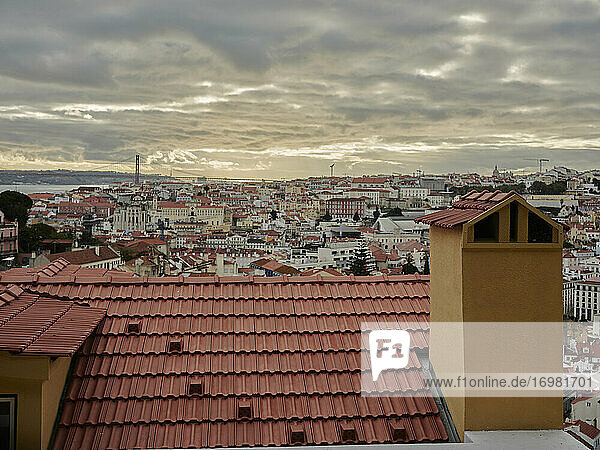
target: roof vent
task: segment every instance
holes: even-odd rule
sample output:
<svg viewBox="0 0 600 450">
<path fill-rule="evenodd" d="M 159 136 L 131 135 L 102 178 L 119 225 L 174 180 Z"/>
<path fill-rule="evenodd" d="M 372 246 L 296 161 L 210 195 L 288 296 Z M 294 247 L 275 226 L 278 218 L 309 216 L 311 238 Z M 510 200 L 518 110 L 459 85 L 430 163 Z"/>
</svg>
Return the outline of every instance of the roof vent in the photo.
<svg viewBox="0 0 600 450">
<path fill-rule="evenodd" d="M 252 418 L 252 406 L 250 400 L 240 400 L 238 403 L 238 418 Z"/>
<path fill-rule="evenodd" d="M 172 353 L 175 352 L 181 352 L 182 350 L 182 341 L 180 340 L 173 340 L 169 342 L 168 351 Z"/>
<path fill-rule="evenodd" d="M 406 429 L 401 425 L 398 423 L 392 423 L 390 427 L 391 428 L 392 440 L 394 442 L 404 442 L 408 440 L 408 437 Z"/>
<path fill-rule="evenodd" d="M 291 444 L 305 444 L 306 442 L 306 436 L 305 431 L 302 425 L 300 424 L 291 424 L 290 426 L 291 434 L 290 436 Z"/>
<path fill-rule="evenodd" d="M 141 325 L 140 327 L 140 322 L 129 322 L 127 325 L 127 332 L 130 333 L 140 333 Z"/>
<path fill-rule="evenodd" d="M 356 442 L 358 441 L 356 429 L 352 424 L 342 424 L 341 427 L 341 441 L 345 443 Z"/>
<path fill-rule="evenodd" d="M 202 382 L 191 382 L 189 385 L 189 394 L 192 395 L 202 395 L 204 391 Z"/>
</svg>

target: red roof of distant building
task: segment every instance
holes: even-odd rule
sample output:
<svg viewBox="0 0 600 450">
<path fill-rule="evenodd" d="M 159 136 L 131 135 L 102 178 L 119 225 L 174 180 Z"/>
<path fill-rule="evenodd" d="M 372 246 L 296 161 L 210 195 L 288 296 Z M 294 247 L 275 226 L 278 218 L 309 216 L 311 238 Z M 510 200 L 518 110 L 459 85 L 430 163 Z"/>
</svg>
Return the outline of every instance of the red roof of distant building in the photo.
<svg viewBox="0 0 600 450">
<path fill-rule="evenodd" d="M 299 270 L 291 266 L 283 264 L 273 259 L 264 258 L 252 262 L 251 264 L 260 268 L 277 273 L 284 275 L 294 275 L 299 274 Z"/>
<path fill-rule="evenodd" d="M 581 420 L 578 420 L 573 424 L 579 427 L 581 433 L 592 439 L 595 439 L 599 434 L 600 436 L 600 430 L 597 428 Z"/>
<path fill-rule="evenodd" d="M 99 246 L 97 250 L 94 248 L 89 248 L 81 250 L 52 254 L 48 255 L 50 262 L 60 258 L 65 260 L 72 264 L 86 264 L 108 260 L 118 258 L 121 256 L 108 246 Z M 98 251 L 98 254 L 95 252 Z"/>
<path fill-rule="evenodd" d="M 362 183 L 381 184 L 386 182 L 388 178 L 384 177 L 361 177 L 357 178 L 353 178 L 352 183 Z"/>
<path fill-rule="evenodd" d="M 357 227 L 357 231 L 363 232 L 364 233 L 368 233 L 372 234 L 376 232 L 375 231 L 373 228 L 369 227 Z"/>
<path fill-rule="evenodd" d="M 184 202 L 163 201 L 162 201 L 158 201 L 160 202 L 157 202 L 157 206 L 163 208 L 186 208 L 187 204 Z"/>
<path fill-rule="evenodd" d="M 335 276 L 344 276 L 344 274 L 336 269 L 330 268 L 320 269 L 322 268 L 311 268 L 313 269 L 308 269 L 300 274 L 302 276 L 312 276 L 316 275 Z"/>
<path fill-rule="evenodd" d="M 428 251 L 428 247 L 415 240 L 411 240 L 409 241 L 403 242 L 395 244 L 396 250 L 400 252 L 407 252 L 413 251 L 424 252 Z"/>
<path fill-rule="evenodd" d="M 50 193 L 32 193 L 27 195 L 33 200 L 45 200 L 54 197 L 54 194 Z"/>
<path fill-rule="evenodd" d="M 424 375 L 415 356 L 401 375 L 412 387 L 423 391 L 421 396 L 369 398 L 361 395 L 361 321 L 420 321 L 423 330 L 415 330 L 411 340 L 416 348 L 426 347 L 429 312 L 429 277 L 414 276 L 338 277 L 182 277 L 111 279 L 111 275 L 61 275 L 69 269 L 65 267 L 52 277 L 10 271 L 0 274 L 0 284 L 17 278 L 41 295 L 50 291 L 65 299 L 87 298 L 95 306 L 108 308 L 107 318 L 73 360 L 73 375 L 69 381 L 54 444 L 55 449 L 94 448 L 168 448 L 291 445 L 291 430 L 303 430 L 306 445 L 341 443 L 341 423 L 355 428 L 359 443 L 393 443 L 392 425 L 403 429 L 405 442 L 427 442 L 448 440 L 436 403 L 423 383 Z M 240 406 L 246 407 L 251 418 L 240 418 Z"/>
</svg>

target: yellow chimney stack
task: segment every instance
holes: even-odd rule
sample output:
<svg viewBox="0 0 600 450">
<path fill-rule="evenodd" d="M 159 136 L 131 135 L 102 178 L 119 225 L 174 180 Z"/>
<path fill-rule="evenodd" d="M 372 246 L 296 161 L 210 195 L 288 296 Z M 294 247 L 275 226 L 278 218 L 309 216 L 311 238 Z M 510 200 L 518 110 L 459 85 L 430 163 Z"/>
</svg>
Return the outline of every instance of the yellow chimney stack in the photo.
<svg viewBox="0 0 600 450">
<path fill-rule="evenodd" d="M 493 372 L 510 372 L 512 367 L 531 372 L 562 373 L 562 260 L 562 228 L 515 193 L 487 192 L 478 193 L 474 191 L 463 196 L 449 209 L 420 217 L 415 221 L 430 224 L 431 282 L 430 294 L 431 302 L 430 361 L 436 374 L 449 373 L 467 374 Z M 461 439 L 465 431 L 561 429 L 563 422 L 561 396 L 513 397 L 474 397 L 467 394 L 461 396 L 444 396 Z M 497 336 L 491 348 L 483 348 L 470 333 L 468 324 L 473 322 L 552 322 L 551 331 L 527 337 L 526 343 L 518 336 Z M 455 336 L 448 336 L 448 328 L 440 325 L 446 322 L 460 322 L 459 326 L 453 328 Z M 513 362 L 501 360 L 512 354 Z"/>
</svg>

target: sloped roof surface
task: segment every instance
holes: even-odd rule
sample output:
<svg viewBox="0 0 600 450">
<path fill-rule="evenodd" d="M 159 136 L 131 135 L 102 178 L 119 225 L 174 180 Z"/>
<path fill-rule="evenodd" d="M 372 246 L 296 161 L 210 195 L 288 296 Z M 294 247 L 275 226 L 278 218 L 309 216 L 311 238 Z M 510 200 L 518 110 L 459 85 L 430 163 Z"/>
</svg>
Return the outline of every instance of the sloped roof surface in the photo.
<svg viewBox="0 0 600 450">
<path fill-rule="evenodd" d="M 439 211 L 415 218 L 415 223 L 422 223 L 445 228 L 450 228 L 468 222 L 477 217 L 506 199 L 514 195 L 519 195 L 513 191 L 506 193 L 499 191 L 489 192 L 486 190 L 479 192 L 473 190 L 465 195 L 461 196 L 459 200 L 453 203 L 451 208 Z"/>
<path fill-rule="evenodd" d="M 64 258 L 59 258 L 47 265 L 34 268 L 13 268 L 8 271 L 0 272 L 0 285 L 30 283 L 34 283 L 38 280 L 53 280 L 54 283 L 64 283 L 62 282 L 78 279 L 88 279 L 92 277 L 103 279 L 106 282 L 119 279 L 127 279 L 136 278 L 135 274 L 114 270 L 110 270 L 102 268 L 84 268 L 78 265 L 69 264 Z"/>
<path fill-rule="evenodd" d="M 282 274 L 294 275 L 299 273 L 299 270 L 291 266 L 286 265 L 279 262 L 275 260 L 267 258 L 263 258 L 252 262 L 251 264 L 260 268 Z"/>
<path fill-rule="evenodd" d="M 392 429 L 401 428 L 400 439 L 409 442 L 441 441 L 448 439 L 435 402 L 423 384 L 423 373 L 414 353 L 407 368 L 400 374 L 389 373 L 406 391 L 417 390 L 420 395 L 399 397 L 361 397 L 360 360 L 361 322 L 418 321 L 422 327 L 412 331 L 414 347 L 427 346 L 429 311 L 429 277 L 418 276 L 336 277 L 182 277 L 113 279 L 111 274 L 90 276 L 77 272 L 71 276 L 38 276 L 26 286 L 32 291 L 73 299 L 86 298 L 96 307 L 107 308 L 107 317 L 77 355 L 54 442 L 54 449 L 162 448 L 290 445 L 298 430 L 304 431 L 304 445 L 342 443 L 342 429 L 355 428 L 359 443 L 384 443 L 393 441 Z M 191 383 L 199 384 L 197 393 L 192 392 Z M 23 273 L 24 283 L 32 277 Z"/>
<path fill-rule="evenodd" d="M 52 254 L 48 255 L 48 258 L 52 261 L 59 259 L 63 259 L 72 264 L 86 264 L 111 259 L 118 258 L 119 254 L 107 246 L 100 246 L 97 255 L 94 248 L 89 248 L 81 250 Z"/>
<path fill-rule="evenodd" d="M 61 300 L 38 294 L 25 291 L 19 286 L 10 286 L 5 288 L 0 288 L 0 350 L 13 352 L 19 354 L 53 356 L 72 356 L 104 317 L 107 308 L 95 307 L 70 301 Z"/>
</svg>

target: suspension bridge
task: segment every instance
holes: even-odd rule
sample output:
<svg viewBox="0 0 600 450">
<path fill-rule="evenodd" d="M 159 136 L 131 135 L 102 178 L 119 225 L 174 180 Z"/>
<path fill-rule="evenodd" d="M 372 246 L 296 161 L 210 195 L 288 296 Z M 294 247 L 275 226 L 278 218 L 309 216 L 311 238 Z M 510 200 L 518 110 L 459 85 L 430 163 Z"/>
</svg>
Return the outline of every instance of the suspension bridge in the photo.
<svg viewBox="0 0 600 450">
<path fill-rule="evenodd" d="M 268 182 L 283 181 L 280 179 L 275 179 L 244 177 L 222 177 L 206 176 L 203 169 L 184 169 L 164 162 L 152 161 L 151 163 L 143 162 L 141 156 L 136 154 L 122 160 L 101 165 L 89 170 L 91 172 L 116 172 L 122 175 L 127 174 L 131 174 L 131 182 L 138 185 L 144 176 L 166 177 L 175 179 L 188 181 L 191 180 L 195 181 L 199 179 L 210 181 L 224 181 L 222 180 L 245 182 Z"/>
</svg>

